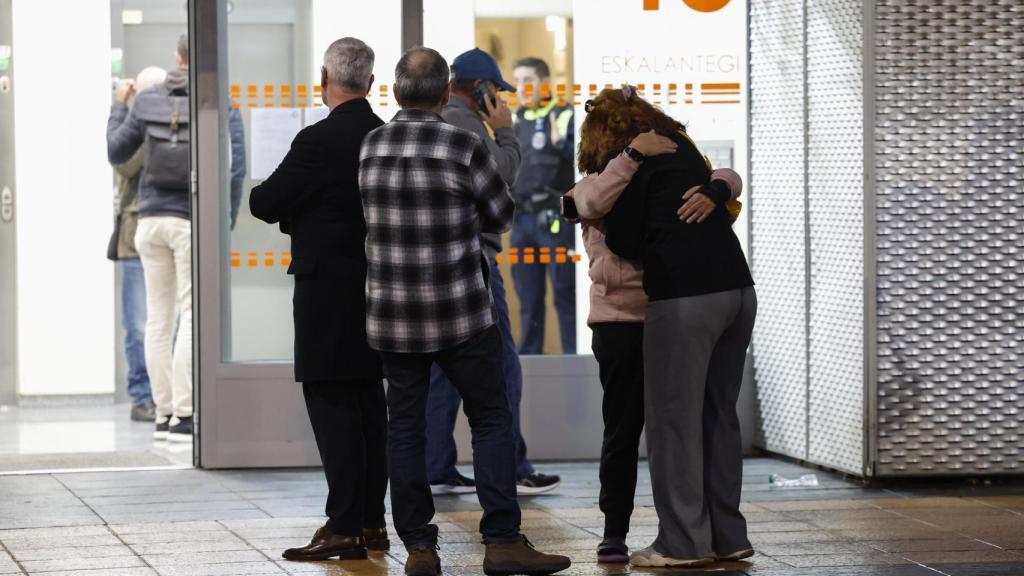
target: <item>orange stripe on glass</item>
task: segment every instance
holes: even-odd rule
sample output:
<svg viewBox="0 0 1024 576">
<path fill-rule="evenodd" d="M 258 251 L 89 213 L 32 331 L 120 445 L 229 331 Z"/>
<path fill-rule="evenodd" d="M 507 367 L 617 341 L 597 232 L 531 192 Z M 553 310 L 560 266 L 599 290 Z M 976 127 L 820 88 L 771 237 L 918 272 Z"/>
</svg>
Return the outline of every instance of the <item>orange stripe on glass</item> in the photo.
<svg viewBox="0 0 1024 576">
<path fill-rule="evenodd" d="M 267 84 L 232 84 L 228 91 L 233 107 L 297 107 L 320 106 L 321 86 L 314 84 L 275 85 Z M 514 93 L 505 98 L 510 107 L 531 106 L 533 97 L 538 89 L 542 98 L 548 99 L 556 97 L 578 106 L 585 95 L 590 98 L 595 97 L 602 88 L 615 88 L 611 83 L 603 84 L 558 83 L 552 84 L 528 85 L 524 87 L 526 99 L 520 100 Z M 666 102 L 673 105 L 681 84 L 674 82 L 656 82 L 650 84 L 644 83 L 636 84 L 639 94 L 657 103 Z M 741 82 L 699 84 L 702 96 L 740 96 Z M 394 102 L 390 94 L 390 85 L 380 84 L 376 88 L 376 95 L 371 99 L 376 106 L 393 106 Z M 687 96 L 692 97 L 695 91 L 693 82 L 683 84 Z"/>
</svg>

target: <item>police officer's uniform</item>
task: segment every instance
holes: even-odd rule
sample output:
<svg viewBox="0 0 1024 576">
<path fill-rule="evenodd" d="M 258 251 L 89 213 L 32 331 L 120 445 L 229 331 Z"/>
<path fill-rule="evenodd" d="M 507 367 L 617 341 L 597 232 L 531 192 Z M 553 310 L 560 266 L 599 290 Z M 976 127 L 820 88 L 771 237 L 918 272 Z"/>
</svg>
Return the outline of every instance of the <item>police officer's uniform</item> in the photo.
<svg viewBox="0 0 1024 576">
<path fill-rule="evenodd" d="M 514 285 L 519 299 L 522 331 L 519 348 L 521 354 L 538 354 L 542 352 L 545 326 L 545 272 L 550 272 L 553 288 L 563 353 L 574 354 L 576 350 L 575 271 L 570 259 L 565 263 L 556 263 L 558 248 L 566 248 L 568 256 L 574 252 L 575 236 L 573 229 L 559 215 L 559 197 L 573 187 L 575 175 L 573 165 L 575 149 L 573 107 L 564 101 L 553 99 L 541 103 L 538 107 L 522 107 L 517 111 L 515 129 L 522 155 L 522 161 L 515 187 L 517 209 L 510 240 L 511 247 L 518 250 L 521 259 L 525 249 L 533 248 L 536 260 L 531 264 L 520 263 L 511 268 Z M 563 138 L 556 147 L 551 142 L 551 122 Z M 541 247 L 550 249 L 551 264 L 540 264 Z"/>
</svg>

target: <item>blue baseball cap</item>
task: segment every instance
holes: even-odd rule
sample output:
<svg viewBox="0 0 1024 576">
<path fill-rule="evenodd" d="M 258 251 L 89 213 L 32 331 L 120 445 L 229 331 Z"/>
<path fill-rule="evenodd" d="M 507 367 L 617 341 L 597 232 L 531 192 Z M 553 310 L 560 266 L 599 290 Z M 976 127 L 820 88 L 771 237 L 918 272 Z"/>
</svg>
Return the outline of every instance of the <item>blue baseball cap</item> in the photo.
<svg viewBox="0 0 1024 576">
<path fill-rule="evenodd" d="M 455 79 L 464 80 L 483 80 L 495 82 L 501 90 L 514 92 L 516 88 L 503 80 L 496 60 L 488 53 L 478 48 L 474 48 L 457 56 L 452 64 Z"/>
</svg>

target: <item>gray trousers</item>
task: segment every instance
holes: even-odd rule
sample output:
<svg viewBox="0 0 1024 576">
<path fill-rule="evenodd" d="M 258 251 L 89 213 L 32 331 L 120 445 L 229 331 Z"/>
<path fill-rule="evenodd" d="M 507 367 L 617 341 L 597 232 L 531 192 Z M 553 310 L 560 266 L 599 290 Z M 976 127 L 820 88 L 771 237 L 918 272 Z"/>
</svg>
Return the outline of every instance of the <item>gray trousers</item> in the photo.
<svg viewBox="0 0 1024 576">
<path fill-rule="evenodd" d="M 691 559 L 730 554 L 750 547 L 745 519 L 739 510 L 742 481 L 742 441 L 736 405 L 743 377 L 745 358 L 755 320 L 757 301 L 753 287 L 697 296 L 650 302 L 647 308 L 644 337 L 645 401 L 648 456 L 655 505 L 659 520 L 659 533 L 653 548 L 663 555 L 680 559 Z"/>
</svg>

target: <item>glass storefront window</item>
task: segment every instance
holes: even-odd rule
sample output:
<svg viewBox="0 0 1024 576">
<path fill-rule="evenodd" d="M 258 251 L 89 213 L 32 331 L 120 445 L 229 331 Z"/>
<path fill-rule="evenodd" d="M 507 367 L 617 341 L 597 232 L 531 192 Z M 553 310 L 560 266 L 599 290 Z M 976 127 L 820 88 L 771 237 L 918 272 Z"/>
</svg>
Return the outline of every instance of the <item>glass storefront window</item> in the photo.
<svg viewBox="0 0 1024 576">
<path fill-rule="evenodd" d="M 229 362 L 289 361 L 293 358 L 292 279 L 286 272 L 291 261 L 289 237 L 274 227 L 251 216 L 248 209 L 249 191 L 271 174 L 288 150 L 292 140 L 300 129 L 325 117 L 328 111 L 321 101 L 319 82 L 323 52 L 332 41 L 343 36 L 356 36 L 367 42 L 376 52 L 376 84 L 369 98 L 377 114 L 387 121 L 397 108 L 390 95 L 394 65 L 400 54 L 401 0 L 385 0 L 357 10 L 335 0 L 286 0 L 265 2 L 231 1 L 227 30 L 227 72 L 230 109 L 228 143 L 244 143 L 245 171 L 226 165 L 226 181 L 242 176 L 237 214 L 233 216 L 231 203 L 222 204 L 223 222 L 232 222 L 230 234 L 223 236 L 223 260 L 230 269 L 223 294 L 227 311 L 223 335 L 223 360 Z"/>
<path fill-rule="evenodd" d="M 563 157 L 554 143 L 569 123 L 576 135 L 585 115 L 583 103 L 604 88 L 628 83 L 639 87 L 640 94 L 685 124 L 715 167 L 734 167 L 744 176 L 746 127 L 743 87 L 745 76 L 745 4 L 743 0 L 640 2 L 565 0 L 511 3 L 485 0 L 424 0 L 424 43 L 439 50 L 449 61 L 475 45 L 496 57 L 505 80 L 525 86 L 505 99 L 516 112 L 517 129 L 524 161 L 512 193 L 517 201 L 517 216 L 513 231 L 505 236 L 499 262 L 508 300 L 512 331 L 521 354 L 590 354 L 588 262 L 579 228 L 558 218 L 556 203 L 544 199 L 564 193 L 580 176 L 575 170 L 575 152 L 580 144 L 576 137 Z M 527 82 L 536 79 L 538 66 L 549 73 L 538 89 Z M 745 223 L 741 219 L 735 231 L 745 241 Z"/>
<path fill-rule="evenodd" d="M 521 354 L 588 354 L 590 347 L 588 262 L 578 228 L 559 218 L 557 200 L 580 176 L 575 170 L 575 137 L 584 115 L 582 103 L 607 85 L 636 84 L 643 95 L 686 124 L 716 166 L 745 167 L 745 109 L 743 104 L 745 1 L 733 0 L 699 10 L 684 1 L 625 4 L 611 0 L 507 3 L 487 0 L 424 0 L 424 44 L 440 51 L 450 62 L 462 52 L 476 46 L 494 55 L 507 82 L 524 84 L 524 90 L 504 96 L 515 112 L 525 160 L 513 192 L 519 206 L 514 229 L 503 237 L 499 266 L 509 306 L 513 334 Z M 369 99 L 379 115 L 387 121 L 398 108 L 391 94 L 393 68 L 401 52 L 401 0 L 378 1 L 372 11 L 347 9 L 329 0 L 286 0 L 257 3 L 237 0 L 229 14 L 227 79 L 233 113 L 240 115 L 247 164 L 237 218 L 222 247 L 230 273 L 224 296 L 229 311 L 224 332 L 224 361 L 286 361 L 292 358 L 291 279 L 286 273 L 290 258 L 288 236 L 248 214 L 248 191 L 274 170 L 297 130 L 327 114 L 319 99 L 319 70 L 323 49 L 338 36 L 353 35 L 366 41 L 376 51 L 375 85 Z M 548 73 L 542 84 L 530 85 L 540 65 L 516 66 L 531 57 L 542 61 Z M 744 238 L 742 219 L 736 232 Z"/>
</svg>

